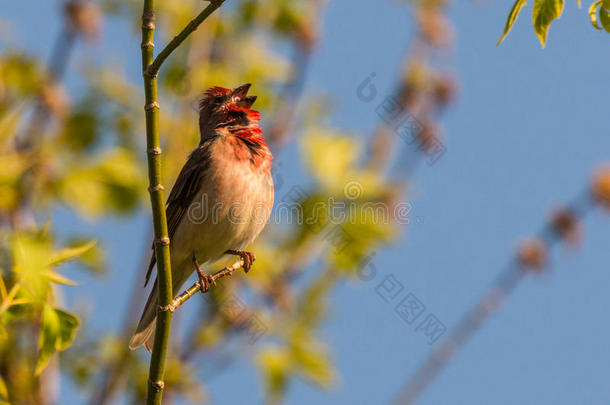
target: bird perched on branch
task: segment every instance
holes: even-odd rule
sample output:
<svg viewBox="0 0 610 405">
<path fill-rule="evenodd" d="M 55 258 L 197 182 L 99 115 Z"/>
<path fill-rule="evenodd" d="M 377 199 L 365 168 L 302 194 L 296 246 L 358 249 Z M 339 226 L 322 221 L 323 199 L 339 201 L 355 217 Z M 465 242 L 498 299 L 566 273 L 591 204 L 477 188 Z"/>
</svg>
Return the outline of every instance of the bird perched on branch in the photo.
<svg viewBox="0 0 610 405">
<path fill-rule="evenodd" d="M 190 275 L 196 270 L 203 286 L 209 287 L 210 278 L 201 271 L 199 266 L 216 260 L 226 254 L 238 255 L 243 259 L 245 272 L 249 270 L 256 256 L 243 250 L 260 234 L 268 219 L 273 205 L 274 191 L 272 177 L 270 171 L 272 155 L 265 142 L 259 125 L 260 114 L 251 108 L 257 97 L 247 95 L 250 83 L 233 89 L 215 87 L 208 90 L 199 104 L 200 143 L 190 156 L 179 174 L 166 203 L 166 208 L 170 245 L 173 297 L 177 294 Z M 158 301 L 157 280 L 153 287 L 136 330 L 128 345 L 132 350 L 143 345 L 150 351 L 153 345 Z M 147 284 L 155 264 L 155 256 L 153 253 L 146 277 Z"/>
</svg>

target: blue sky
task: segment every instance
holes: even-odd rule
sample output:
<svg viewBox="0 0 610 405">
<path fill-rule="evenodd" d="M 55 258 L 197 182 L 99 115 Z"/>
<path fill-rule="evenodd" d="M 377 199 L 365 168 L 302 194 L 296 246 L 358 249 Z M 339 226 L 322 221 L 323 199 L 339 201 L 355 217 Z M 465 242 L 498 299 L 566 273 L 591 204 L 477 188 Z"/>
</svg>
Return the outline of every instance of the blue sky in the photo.
<svg viewBox="0 0 610 405">
<path fill-rule="evenodd" d="M 455 26 L 454 72 L 461 86 L 455 105 L 442 119 L 448 151 L 434 167 L 423 165 L 412 179 L 407 196 L 415 219 L 396 244 L 378 253 L 372 261 L 378 271 L 374 280 L 347 282 L 333 296 L 329 321 L 320 334 L 329 344 L 341 375 L 335 388 L 322 392 L 300 381 L 291 388 L 287 404 L 381 404 L 389 402 L 403 383 L 432 348 L 414 325 L 406 325 L 378 295 L 374 288 L 391 274 L 449 328 L 479 298 L 512 255 L 518 243 L 541 227 L 551 208 L 571 199 L 586 187 L 596 166 L 610 159 L 610 137 L 606 126 L 608 82 L 607 65 L 610 35 L 591 28 L 585 8 L 579 10 L 574 1 L 567 1 L 563 18 L 552 25 L 546 50 L 541 49 L 531 26 L 530 3 L 503 44 L 496 48 L 510 5 L 506 2 L 456 2 L 449 14 Z M 424 405 L 451 404 L 610 404 L 610 350 L 607 343 L 610 326 L 606 320 L 610 226 L 610 216 L 598 210 L 589 215 L 584 223 L 582 248 L 575 252 L 559 248 L 552 252 L 550 273 L 525 279 L 500 310 L 467 345 L 417 403 Z M 378 124 L 374 105 L 361 102 L 354 93 L 359 83 L 373 71 L 381 94 L 390 94 L 412 33 L 412 24 L 403 4 L 391 1 L 330 1 L 324 20 L 324 38 L 315 56 L 306 89 L 307 93 L 329 92 L 336 102 L 333 124 L 366 135 Z M 106 302 L 95 327 L 101 330 L 118 327 L 141 251 L 148 246 L 146 212 L 130 222 L 111 220 L 99 225 L 77 222 L 60 210 L 54 218 L 55 225 L 68 231 L 85 227 L 98 233 L 111 254 L 111 272 L 102 282 L 83 276 L 77 293 L 68 293 L 68 300 Z M 13 22 L 19 44 L 46 55 L 51 44 L 40 44 L 38 37 L 53 38 L 58 30 L 57 19 L 44 17 L 55 12 L 55 2 L 27 1 L 0 4 L 0 17 Z M 261 403 L 261 381 L 246 359 L 234 370 L 209 381 L 211 396 L 216 404 Z M 102 50 L 121 62 L 136 81 L 139 67 L 138 41 L 125 23 L 108 22 Z M 282 169 L 289 184 L 297 182 L 299 156 L 293 146 L 283 152 Z M 65 403 L 81 403 L 71 387 L 63 386 Z"/>
</svg>

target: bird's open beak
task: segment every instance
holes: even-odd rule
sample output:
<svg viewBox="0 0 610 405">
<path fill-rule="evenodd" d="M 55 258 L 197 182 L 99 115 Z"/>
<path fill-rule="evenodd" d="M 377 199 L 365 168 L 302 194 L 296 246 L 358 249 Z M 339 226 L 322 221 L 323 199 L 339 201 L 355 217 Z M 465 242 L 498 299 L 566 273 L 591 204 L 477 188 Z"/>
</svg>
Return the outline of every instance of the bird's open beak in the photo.
<svg viewBox="0 0 610 405">
<path fill-rule="evenodd" d="M 247 96 L 249 97 L 245 97 L 238 102 L 237 105 L 241 107 L 248 108 L 248 109 L 252 107 L 257 98 L 257 96 Z"/>
<path fill-rule="evenodd" d="M 245 108 L 249 108 L 253 105 L 257 98 L 256 96 L 246 96 L 251 86 L 252 85 L 248 83 L 238 87 L 232 91 L 232 97 L 237 99 L 236 105 Z"/>
<path fill-rule="evenodd" d="M 239 97 L 240 99 L 244 98 L 247 94 L 251 85 L 252 84 L 248 83 L 234 89 L 232 93 L 233 98 L 234 97 Z"/>
</svg>

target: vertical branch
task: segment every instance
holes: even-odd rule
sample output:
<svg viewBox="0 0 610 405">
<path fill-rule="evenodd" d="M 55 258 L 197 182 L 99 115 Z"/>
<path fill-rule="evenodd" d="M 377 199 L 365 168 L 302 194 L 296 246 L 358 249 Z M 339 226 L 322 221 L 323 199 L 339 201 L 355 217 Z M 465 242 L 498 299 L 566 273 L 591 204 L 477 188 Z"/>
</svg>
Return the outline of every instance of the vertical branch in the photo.
<svg viewBox="0 0 610 405">
<path fill-rule="evenodd" d="M 158 122 L 159 104 L 157 98 L 157 79 L 156 75 L 147 74 L 147 68 L 153 63 L 153 53 L 154 45 L 153 41 L 155 25 L 154 0 L 144 0 L 142 23 L 142 42 L 141 47 L 143 76 L 145 95 L 146 132 L 149 184 L 149 190 L 152 208 L 155 240 L 154 244 L 156 257 L 159 295 L 159 307 L 167 305 L 172 301 L 172 287 L 168 230 L 166 215 L 164 207 L 164 190 L 161 177 L 161 153 Z M 150 364 L 147 399 L 147 404 L 160 404 L 164 385 L 165 360 L 168 346 L 172 315 L 170 311 L 157 311 L 157 322 L 153 349 Z"/>
<path fill-rule="evenodd" d="M 162 184 L 161 167 L 161 152 L 159 134 L 159 106 L 157 94 L 157 74 L 162 64 L 171 53 L 209 16 L 223 4 L 224 0 L 212 0 L 209 5 L 194 18 L 159 54 L 157 58 L 153 59 L 155 21 L 155 0 L 144 0 L 142 20 L 142 66 L 145 95 L 145 103 L 147 150 L 149 178 L 149 190 L 152 208 L 154 231 L 154 243 L 157 267 L 157 285 L 159 296 L 155 337 L 150 364 L 147 394 L 147 405 L 157 405 L 161 403 L 164 386 L 164 376 L 166 356 L 168 348 L 172 316 L 171 308 L 172 298 L 172 286 L 168 229 L 164 201 L 164 188 Z"/>
</svg>

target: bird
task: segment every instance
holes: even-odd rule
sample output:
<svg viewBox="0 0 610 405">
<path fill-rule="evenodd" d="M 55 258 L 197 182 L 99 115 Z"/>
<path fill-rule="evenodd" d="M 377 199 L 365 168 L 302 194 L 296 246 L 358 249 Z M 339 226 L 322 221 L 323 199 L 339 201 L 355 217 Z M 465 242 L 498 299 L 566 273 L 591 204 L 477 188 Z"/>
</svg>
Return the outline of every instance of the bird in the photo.
<svg viewBox="0 0 610 405">
<path fill-rule="evenodd" d="M 256 239 L 268 221 L 273 206 L 274 190 L 271 166 L 273 156 L 264 139 L 263 133 L 259 125 L 260 113 L 251 109 L 257 97 L 248 95 L 250 83 L 232 89 L 213 87 L 206 91 L 199 103 L 199 119 L 200 141 L 198 146 L 192 151 L 178 176 L 166 202 L 166 212 L 170 242 L 172 293 L 175 297 L 182 286 L 195 270 L 203 286 L 213 280 L 202 272 L 200 266 L 216 261 L 226 255 L 240 256 L 247 274 L 256 256 L 252 253 L 244 250 Z M 131 351 L 143 345 L 150 353 L 153 345 L 158 303 L 157 280 L 155 280 L 136 330 L 128 344 Z M 156 260 L 153 252 L 145 279 L 145 287 L 150 280 Z"/>
</svg>

